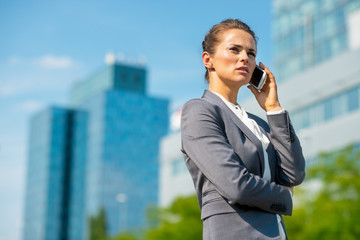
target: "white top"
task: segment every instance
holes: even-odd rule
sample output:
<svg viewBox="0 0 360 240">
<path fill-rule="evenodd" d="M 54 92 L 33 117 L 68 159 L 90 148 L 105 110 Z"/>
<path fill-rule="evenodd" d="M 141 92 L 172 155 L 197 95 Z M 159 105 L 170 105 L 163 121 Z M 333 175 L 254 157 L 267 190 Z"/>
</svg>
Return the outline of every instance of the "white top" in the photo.
<svg viewBox="0 0 360 240">
<path fill-rule="evenodd" d="M 268 155 L 266 150 L 270 142 L 266 135 L 261 131 L 258 125 L 254 120 L 249 118 L 246 112 L 238 104 L 234 104 L 228 101 L 221 95 L 215 92 L 212 92 L 215 94 L 220 97 L 220 98 L 234 113 L 254 134 L 260 141 L 262 143 L 262 147 L 264 156 L 264 169 L 263 178 L 270 181 L 271 179 L 270 169 L 269 164 Z M 279 215 L 277 214 L 276 213 L 277 216 L 280 235 L 280 240 L 285 240 L 286 236 L 283 228 L 281 223 L 281 219 Z M 272 115 L 279 114 L 285 112 L 284 108 L 283 110 L 271 112 L 267 112 L 268 115 Z"/>
</svg>

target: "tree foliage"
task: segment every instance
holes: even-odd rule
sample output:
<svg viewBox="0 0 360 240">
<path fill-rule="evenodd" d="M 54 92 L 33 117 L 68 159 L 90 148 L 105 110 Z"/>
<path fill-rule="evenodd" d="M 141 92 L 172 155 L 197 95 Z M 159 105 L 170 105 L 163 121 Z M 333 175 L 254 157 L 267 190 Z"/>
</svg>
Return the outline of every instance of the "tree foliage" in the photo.
<svg viewBox="0 0 360 240">
<path fill-rule="evenodd" d="M 132 233 L 124 232 L 122 233 L 121 233 L 113 238 L 108 239 L 110 240 L 138 240 L 138 238 L 134 235 Z"/>
<path fill-rule="evenodd" d="M 123 233 L 110 240 L 138 240 L 142 239 L 149 240 L 195 240 L 202 239 L 202 222 L 200 218 L 200 210 L 195 195 L 188 197 L 178 197 L 168 208 L 153 207 L 148 209 L 148 223 L 149 227 L 140 234 Z"/>
<path fill-rule="evenodd" d="M 202 222 L 200 218 L 200 210 L 197 202 L 196 195 L 189 197 L 181 197 L 175 200 L 170 207 L 163 209 L 156 209 L 149 213 L 149 218 L 150 222 L 157 224 L 151 228 L 146 232 L 146 240 L 165 240 L 202 239 Z"/>
<path fill-rule="evenodd" d="M 107 233 L 106 218 L 106 214 L 104 208 L 100 208 L 100 209 L 97 215 L 90 217 L 89 222 L 89 240 L 106 240 L 107 238 Z"/>
<path fill-rule="evenodd" d="M 310 167 L 307 172 L 307 185 L 311 187 L 296 189 L 297 208 L 293 212 L 293 216 L 285 218 L 289 239 L 297 240 L 306 239 L 321 239 L 334 240 L 342 239 L 351 240 L 360 239 L 360 161 L 360 152 L 351 147 L 348 147 L 340 152 L 326 153 L 320 154 L 318 162 L 315 166 Z"/>
<path fill-rule="evenodd" d="M 150 222 L 157 224 L 149 229 L 146 233 L 146 240 L 165 240 L 202 239 L 202 222 L 200 218 L 200 210 L 197 202 L 196 195 L 189 197 L 182 197 L 178 198 L 174 201 L 170 207 L 163 209 L 156 209 L 150 212 L 149 217 Z"/>
</svg>

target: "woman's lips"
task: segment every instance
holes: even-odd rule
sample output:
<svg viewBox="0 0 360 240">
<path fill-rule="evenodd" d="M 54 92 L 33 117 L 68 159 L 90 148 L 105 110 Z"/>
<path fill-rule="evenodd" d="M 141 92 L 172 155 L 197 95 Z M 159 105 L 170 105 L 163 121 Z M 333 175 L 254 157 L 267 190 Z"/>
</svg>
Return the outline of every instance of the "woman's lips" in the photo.
<svg viewBox="0 0 360 240">
<path fill-rule="evenodd" d="M 249 73 L 249 68 L 246 66 L 243 66 L 236 68 L 236 70 L 241 72 L 242 73 Z"/>
</svg>

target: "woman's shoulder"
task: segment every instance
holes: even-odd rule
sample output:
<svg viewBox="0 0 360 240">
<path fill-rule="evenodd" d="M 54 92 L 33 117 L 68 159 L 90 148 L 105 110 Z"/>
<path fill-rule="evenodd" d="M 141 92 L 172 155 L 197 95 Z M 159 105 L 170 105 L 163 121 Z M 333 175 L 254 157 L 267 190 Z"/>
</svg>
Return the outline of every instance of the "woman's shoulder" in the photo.
<svg viewBox="0 0 360 240">
<path fill-rule="evenodd" d="M 196 128 L 200 129 L 213 124 L 223 126 L 223 121 L 221 112 L 222 110 L 214 102 L 210 102 L 206 99 L 202 98 L 195 98 L 197 99 L 192 99 L 188 101 L 184 104 L 182 108 L 181 119 L 181 128 L 183 132 L 185 128 L 186 129 L 190 129 L 187 127 L 191 126 L 190 130 Z"/>
<path fill-rule="evenodd" d="M 197 112 L 195 113 L 204 112 L 216 112 L 219 110 L 219 106 L 213 102 L 209 101 L 208 99 L 202 98 L 195 98 L 188 101 L 184 104 L 182 108 L 182 112 Z"/>
</svg>

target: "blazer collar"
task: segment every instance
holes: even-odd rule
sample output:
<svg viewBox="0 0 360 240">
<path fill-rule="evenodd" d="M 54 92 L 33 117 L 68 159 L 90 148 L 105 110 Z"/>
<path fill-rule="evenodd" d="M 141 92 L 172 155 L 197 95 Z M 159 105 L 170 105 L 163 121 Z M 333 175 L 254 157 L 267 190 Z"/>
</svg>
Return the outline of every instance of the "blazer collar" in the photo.
<svg viewBox="0 0 360 240">
<path fill-rule="evenodd" d="M 259 156 L 261 160 L 262 167 L 262 171 L 263 173 L 264 161 L 264 156 L 263 149 L 262 145 L 260 141 L 250 129 L 238 118 L 232 110 L 228 108 L 228 107 L 217 95 L 212 92 L 208 90 L 205 90 L 203 95 L 202 98 L 214 103 L 219 106 L 220 106 L 235 123 L 248 138 L 257 148 Z"/>
</svg>

